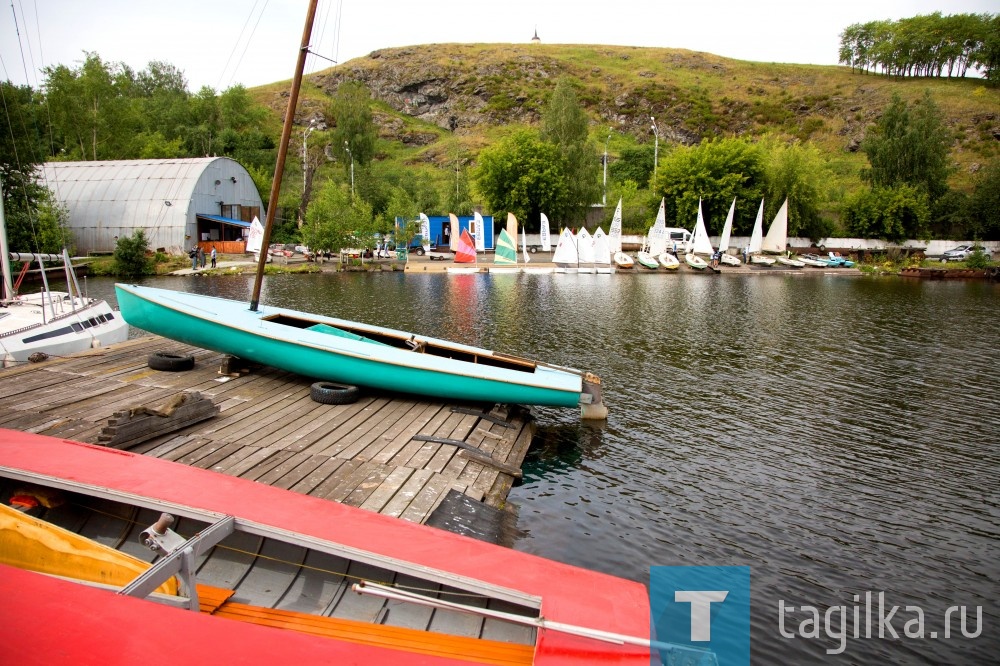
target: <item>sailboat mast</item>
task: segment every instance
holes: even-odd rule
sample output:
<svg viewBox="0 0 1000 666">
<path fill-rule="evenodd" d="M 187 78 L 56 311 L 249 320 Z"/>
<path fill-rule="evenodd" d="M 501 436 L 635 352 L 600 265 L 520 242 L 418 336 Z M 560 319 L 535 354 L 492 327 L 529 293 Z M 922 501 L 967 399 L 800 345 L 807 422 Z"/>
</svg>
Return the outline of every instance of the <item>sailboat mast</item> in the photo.
<svg viewBox="0 0 1000 666">
<path fill-rule="evenodd" d="M 318 0 L 310 0 L 295 71 L 278 151 L 276 166 L 268 203 L 261 248 L 250 306 L 251 311 L 257 310 L 270 240 L 291 133 L 306 59 L 314 20 L 317 9 Z"/>
<path fill-rule="evenodd" d="M 11 265 L 7 240 L 3 201 L 2 183 L 0 183 L 0 264 L 2 264 L 2 272 L 3 290 L 2 299 L 10 300 L 14 299 Z"/>
</svg>

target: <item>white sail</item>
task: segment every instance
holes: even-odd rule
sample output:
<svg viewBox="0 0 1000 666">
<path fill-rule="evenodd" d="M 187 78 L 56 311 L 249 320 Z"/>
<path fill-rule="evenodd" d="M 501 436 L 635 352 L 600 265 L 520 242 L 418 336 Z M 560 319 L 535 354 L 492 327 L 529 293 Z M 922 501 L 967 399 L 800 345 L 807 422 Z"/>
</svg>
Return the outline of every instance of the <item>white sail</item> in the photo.
<svg viewBox="0 0 1000 666">
<path fill-rule="evenodd" d="M 787 248 L 787 197 L 775 217 L 770 226 L 766 236 L 763 240 L 761 246 L 761 251 L 776 253 L 784 253 Z"/>
<path fill-rule="evenodd" d="M 485 251 L 485 235 L 484 220 L 479 212 L 474 212 L 474 217 L 475 233 L 471 234 L 474 236 L 475 246 L 477 252 L 481 252 Z"/>
<path fill-rule="evenodd" d="M 548 217 L 543 213 L 541 213 L 540 218 L 541 218 L 540 227 L 540 243 L 543 252 L 551 252 L 550 230 Z"/>
<path fill-rule="evenodd" d="M 735 205 L 736 199 L 734 196 L 722 233 L 720 240 L 719 249 L 720 253 L 726 253 L 729 248 L 729 244 L 735 212 Z"/>
<path fill-rule="evenodd" d="M 755 222 L 751 235 L 748 251 L 751 254 L 757 253 L 761 251 L 762 245 L 763 230 L 762 229 L 764 204 L 763 198 L 761 203 Z"/>
<path fill-rule="evenodd" d="M 564 265 L 572 265 L 575 267 L 578 263 L 578 255 L 576 239 L 570 228 L 565 228 L 560 235 L 557 245 L 552 258 L 553 263 Z"/>
<path fill-rule="evenodd" d="M 429 218 L 423 213 L 419 213 L 420 223 L 420 233 L 422 237 L 422 246 L 425 252 L 425 253 L 430 251 L 430 227 Z"/>
<path fill-rule="evenodd" d="M 701 199 L 699 203 L 696 227 L 693 236 L 692 244 L 693 246 L 692 253 L 710 255 L 714 253 L 714 250 L 709 239 L 706 226 L 704 220 L 702 210 Z"/>
<path fill-rule="evenodd" d="M 609 242 L 612 253 L 621 252 L 622 223 L 622 200 L 620 197 L 609 231 Z"/>
<path fill-rule="evenodd" d="M 665 228 L 665 198 L 661 198 L 661 202 L 657 216 L 654 223 L 654 228 Z"/>
<path fill-rule="evenodd" d="M 598 227 L 593 236 L 594 263 L 597 265 L 610 266 L 611 262 L 611 251 L 608 237 L 602 229 Z"/>
<path fill-rule="evenodd" d="M 450 225 L 447 235 L 448 241 L 448 249 L 454 252 L 457 248 L 458 239 L 460 232 L 460 223 L 456 215 L 452 213 L 449 213 L 449 220 L 446 224 Z"/>
<path fill-rule="evenodd" d="M 578 261 L 582 264 L 593 264 L 595 260 L 595 253 L 592 235 L 584 228 L 581 229 L 577 236 Z"/>
<path fill-rule="evenodd" d="M 529 255 L 526 243 L 526 234 L 522 232 L 521 237 L 521 242 L 523 258 L 524 263 L 528 263 L 532 260 Z"/>
<path fill-rule="evenodd" d="M 649 254 L 656 256 L 666 251 L 667 245 L 667 233 L 666 226 L 658 227 L 654 224 L 648 233 L 647 245 Z"/>
<path fill-rule="evenodd" d="M 256 215 L 251 223 L 247 239 L 246 252 L 257 254 L 261 251 L 264 228 Z"/>
</svg>

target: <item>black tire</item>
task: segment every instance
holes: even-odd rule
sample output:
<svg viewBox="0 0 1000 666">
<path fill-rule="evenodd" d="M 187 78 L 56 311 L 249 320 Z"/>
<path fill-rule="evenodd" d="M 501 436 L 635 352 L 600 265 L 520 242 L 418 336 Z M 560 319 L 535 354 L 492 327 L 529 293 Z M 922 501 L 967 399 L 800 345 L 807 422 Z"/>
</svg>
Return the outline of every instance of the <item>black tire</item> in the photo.
<svg viewBox="0 0 1000 666">
<path fill-rule="evenodd" d="M 529 246 L 529 251 L 532 255 L 533 254 L 537 253 L 538 249 L 537 247 L 531 246 L 530 248 Z"/>
<path fill-rule="evenodd" d="M 151 369 L 163 371 L 186 371 L 194 368 L 194 357 L 190 355 L 180 355 L 161 352 L 157 352 L 150 355 L 147 362 Z"/>
<path fill-rule="evenodd" d="M 340 384 L 329 382 L 316 382 L 311 385 L 310 396 L 313 401 L 323 404 L 337 405 L 350 404 L 355 402 L 359 399 L 360 392 L 358 386 Z"/>
<path fill-rule="evenodd" d="M 420 247 L 416 250 L 416 254 L 419 256 L 424 256 L 425 252 L 423 248 L 424 247 Z"/>
</svg>

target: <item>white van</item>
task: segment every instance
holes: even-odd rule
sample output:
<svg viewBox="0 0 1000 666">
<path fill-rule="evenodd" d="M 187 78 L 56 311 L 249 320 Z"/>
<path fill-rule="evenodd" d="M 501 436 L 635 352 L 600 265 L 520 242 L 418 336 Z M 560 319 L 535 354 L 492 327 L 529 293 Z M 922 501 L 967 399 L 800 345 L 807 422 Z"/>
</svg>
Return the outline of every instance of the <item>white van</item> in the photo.
<svg viewBox="0 0 1000 666">
<path fill-rule="evenodd" d="M 685 229 L 679 228 L 667 228 L 667 251 L 672 252 L 687 252 L 692 245 L 693 238 L 692 233 Z"/>
</svg>

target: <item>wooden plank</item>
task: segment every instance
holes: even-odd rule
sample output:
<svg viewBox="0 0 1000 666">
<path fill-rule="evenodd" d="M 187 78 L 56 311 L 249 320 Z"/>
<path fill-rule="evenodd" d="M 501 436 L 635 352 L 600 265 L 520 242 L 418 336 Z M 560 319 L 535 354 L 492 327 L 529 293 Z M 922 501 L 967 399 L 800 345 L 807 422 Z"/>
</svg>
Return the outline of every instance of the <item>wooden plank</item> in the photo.
<svg viewBox="0 0 1000 666">
<path fill-rule="evenodd" d="M 381 512 L 384 515 L 388 515 L 398 517 L 406 510 L 410 503 L 428 481 L 434 474 L 430 471 L 422 469 L 415 469 L 413 473 L 408 477 L 398 491 L 384 507 Z"/>
<path fill-rule="evenodd" d="M 443 499 L 451 484 L 451 480 L 435 473 L 428 481 L 403 512 L 398 517 L 412 522 L 423 523 Z"/>
<path fill-rule="evenodd" d="M 347 461 L 341 459 L 322 456 L 310 456 L 310 458 L 321 461 L 318 467 L 289 488 L 290 490 L 304 494 L 313 495 L 318 495 L 315 491 L 322 483 L 328 479 L 332 478 L 339 468 L 344 465 Z"/>
<path fill-rule="evenodd" d="M 403 467 L 393 467 L 390 472 L 381 483 L 359 506 L 362 508 L 376 512 L 381 512 L 386 505 L 399 491 L 413 473 L 414 469 Z"/>
</svg>

